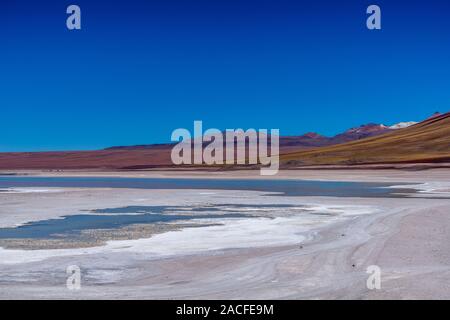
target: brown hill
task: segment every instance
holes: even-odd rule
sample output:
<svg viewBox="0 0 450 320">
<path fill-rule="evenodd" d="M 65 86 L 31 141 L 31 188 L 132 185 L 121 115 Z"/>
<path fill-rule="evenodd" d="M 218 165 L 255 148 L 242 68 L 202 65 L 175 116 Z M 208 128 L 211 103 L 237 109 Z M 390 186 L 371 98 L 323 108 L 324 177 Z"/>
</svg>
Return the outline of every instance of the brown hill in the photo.
<svg viewBox="0 0 450 320">
<path fill-rule="evenodd" d="M 326 137 L 312 132 L 301 136 L 290 136 L 280 137 L 280 147 L 281 159 L 284 164 L 291 165 L 336 164 L 373 163 L 421 161 L 442 161 L 448 158 L 449 134 L 448 114 L 444 114 L 429 119 L 419 124 L 405 129 L 393 130 L 379 124 L 369 124 L 350 129 L 333 137 Z M 166 168 L 173 167 L 170 156 L 173 144 L 146 145 L 115 147 L 97 151 L 33 152 L 0 153 L 0 170 L 38 169 L 47 170 L 90 169 L 103 169 L 107 170 L 124 169 Z M 398 143 L 403 146 L 398 149 Z M 375 136 L 378 138 L 366 138 Z"/>
<path fill-rule="evenodd" d="M 279 142 L 280 150 L 280 154 L 294 152 L 319 147 L 330 146 L 356 140 L 364 139 L 365 138 L 380 135 L 387 132 L 390 132 L 395 130 L 380 124 L 369 123 L 355 128 L 351 128 L 342 133 L 329 137 L 318 134 L 314 132 L 310 132 L 300 136 L 281 136 Z"/>
<path fill-rule="evenodd" d="M 171 147 L 167 145 L 156 145 L 149 148 L 116 148 L 93 151 L 48 152 L 36 152 L 4 153 L 0 153 L 0 169 L 6 170 L 29 169 L 47 169 L 51 170 L 66 169 L 136 169 L 144 167 L 148 168 L 155 167 L 166 167 L 171 165 L 170 153 Z"/>
<path fill-rule="evenodd" d="M 38 152 L 22 152 L 0 153 L 0 170 L 6 170 L 32 169 L 53 170 L 82 169 L 103 169 L 107 170 L 116 169 L 130 169 L 163 168 L 172 166 L 170 155 L 173 144 L 155 144 L 151 145 L 121 146 L 108 148 L 103 150 L 87 151 L 68 151 Z M 362 138 L 366 133 L 366 126 L 361 126 L 364 130 L 363 136 L 359 131 L 351 129 L 335 137 L 330 138 L 313 133 L 309 133 L 301 136 L 280 137 L 280 153 L 285 153 L 331 145 Z M 378 134 L 376 130 L 371 130 L 368 134 Z"/>
<path fill-rule="evenodd" d="M 285 165 L 290 166 L 313 165 L 339 165 L 391 163 L 410 163 L 433 162 L 450 162 L 450 113 L 445 113 L 409 127 L 389 132 L 378 136 L 336 145 L 285 154 L 281 156 L 281 162 Z"/>
</svg>

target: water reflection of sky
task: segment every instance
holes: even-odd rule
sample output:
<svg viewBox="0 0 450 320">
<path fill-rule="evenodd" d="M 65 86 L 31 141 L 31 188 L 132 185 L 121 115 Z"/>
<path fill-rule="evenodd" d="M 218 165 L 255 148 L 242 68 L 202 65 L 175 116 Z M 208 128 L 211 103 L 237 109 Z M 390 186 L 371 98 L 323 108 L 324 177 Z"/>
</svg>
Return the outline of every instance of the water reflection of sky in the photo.
<svg viewBox="0 0 450 320">
<path fill-rule="evenodd" d="M 411 193 L 416 191 L 413 189 L 409 189 L 405 183 L 405 188 L 386 188 L 394 184 L 383 183 L 361 182 L 320 181 L 298 180 L 263 180 L 255 179 L 251 180 L 237 179 L 215 179 L 153 178 L 126 178 L 104 177 L 33 177 L 5 176 L 0 178 L 0 188 L 23 187 L 78 187 L 101 188 L 126 188 L 149 189 L 204 189 L 227 190 L 245 190 L 282 193 L 287 196 L 325 196 L 348 197 L 403 197 L 400 193 Z"/>
</svg>

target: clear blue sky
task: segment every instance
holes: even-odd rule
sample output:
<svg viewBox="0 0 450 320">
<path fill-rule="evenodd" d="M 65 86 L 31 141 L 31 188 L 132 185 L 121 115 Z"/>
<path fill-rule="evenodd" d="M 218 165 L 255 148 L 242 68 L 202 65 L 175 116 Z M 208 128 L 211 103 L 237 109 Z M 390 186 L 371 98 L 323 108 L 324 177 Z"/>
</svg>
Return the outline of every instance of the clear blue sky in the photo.
<svg viewBox="0 0 450 320">
<path fill-rule="evenodd" d="M 337 1 L 231 0 L 89 1 L 83 0 L 59 1 L 15 1 L 2 2 L 0 13 L 0 151 L 19 151 L 93 149 L 119 145 L 145 144 L 169 141 L 172 130 L 182 127 L 192 129 L 194 120 L 202 120 L 206 128 L 279 128 L 282 135 L 298 135 L 311 130 L 330 136 L 350 127 L 369 122 L 387 123 L 423 119 L 435 111 L 449 111 L 450 102 L 450 2 L 441 0 L 375 1 Z M 65 28 L 66 6 L 77 3 L 82 9 L 82 31 L 70 31 Z M 382 31 L 368 31 L 365 25 L 366 7 L 377 3 L 382 9 Z"/>
</svg>

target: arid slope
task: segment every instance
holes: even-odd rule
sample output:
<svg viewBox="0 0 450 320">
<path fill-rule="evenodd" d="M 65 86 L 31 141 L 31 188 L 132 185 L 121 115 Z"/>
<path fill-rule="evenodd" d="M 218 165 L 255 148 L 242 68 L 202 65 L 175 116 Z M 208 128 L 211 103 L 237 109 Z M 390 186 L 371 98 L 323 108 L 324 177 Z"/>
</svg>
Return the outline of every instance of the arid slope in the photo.
<svg viewBox="0 0 450 320">
<path fill-rule="evenodd" d="M 371 124 L 348 130 L 342 134 L 330 138 L 311 133 L 302 136 L 290 137 L 280 137 L 280 150 L 282 165 L 289 167 L 316 165 L 343 165 L 397 163 L 450 162 L 450 112 L 429 119 L 418 124 L 403 129 L 386 131 L 378 125 Z M 115 147 L 97 151 L 36 152 L 0 153 L 0 170 L 13 170 L 26 169 L 49 170 L 87 169 L 98 170 L 124 170 L 162 168 L 174 168 L 170 156 L 173 144 L 159 144 L 124 147 Z"/>
<path fill-rule="evenodd" d="M 449 162 L 450 162 L 450 113 L 444 114 L 427 120 L 407 128 L 394 131 L 378 136 L 350 142 L 342 144 L 285 154 L 281 156 L 281 162 L 288 166 L 315 165 L 336 165 L 341 164 L 345 165 L 360 164 L 393 163 Z"/>
</svg>

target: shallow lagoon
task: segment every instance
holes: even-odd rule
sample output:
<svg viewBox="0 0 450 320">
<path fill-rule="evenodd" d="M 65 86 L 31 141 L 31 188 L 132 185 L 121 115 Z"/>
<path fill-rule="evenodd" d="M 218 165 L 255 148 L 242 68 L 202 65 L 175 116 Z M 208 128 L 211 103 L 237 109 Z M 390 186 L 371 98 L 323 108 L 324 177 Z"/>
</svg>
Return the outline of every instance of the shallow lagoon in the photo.
<svg viewBox="0 0 450 320">
<path fill-rule="evenodd" d="M 0 176 L 0 189 L 11 188 L 36 187 L 111 188 L 167 189 L 195 189 L 230 190 L 246 190 L 281 193 L 287 196 L 324 196 L 347 197 L 404 197 L 403 193 L 412 193 L 416 190 L 407 188 L 390 188 L 393 184 L 384 183 L 354 182 L 322 181 L 298 180 L 222 179 L 156 178 L 127 178 L 105 177 L 35 177 L 13 176 Z"/>
</svg>

